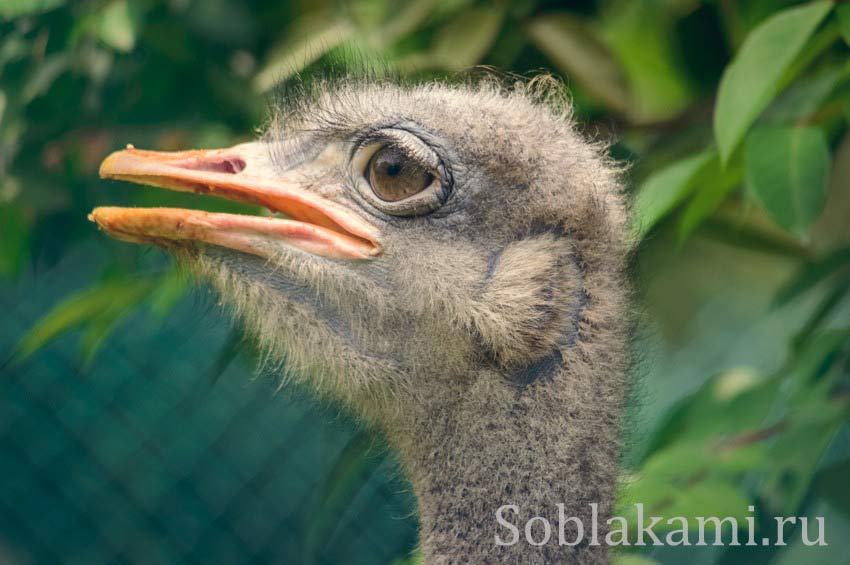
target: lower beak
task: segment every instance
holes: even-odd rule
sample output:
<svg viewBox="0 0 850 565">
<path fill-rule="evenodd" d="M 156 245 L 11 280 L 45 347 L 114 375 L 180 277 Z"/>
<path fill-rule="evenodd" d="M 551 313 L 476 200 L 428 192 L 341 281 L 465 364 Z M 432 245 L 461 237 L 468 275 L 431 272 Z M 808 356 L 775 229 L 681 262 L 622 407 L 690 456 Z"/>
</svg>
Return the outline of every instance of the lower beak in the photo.
<svg viewBox="0 0 850 565">
<path fill-rule="evenodd" d="M 208 194 L 231 200 L 261 205 L 287 218 L 203 212 L 198 210 L 167 208 L 134 208 L 98 207 L 88 217 L 113 237 L 129 242 L 164 244 L 182 242 L 201 242 L 266 257 L 274 255 L 281 245 L 293 246 L 311 253 L 335 259 L 366 259 L 379 253 L 377 229 L 346 207 L 302 188 L 294 175 L 271 175 L 265 148 L 259 143 L 246 143 L 226 149 L 171 152 L 142 151 L 131 147 L 111 154 L 101 165 L 100 176 L 175 190 Z"/>
</svg>

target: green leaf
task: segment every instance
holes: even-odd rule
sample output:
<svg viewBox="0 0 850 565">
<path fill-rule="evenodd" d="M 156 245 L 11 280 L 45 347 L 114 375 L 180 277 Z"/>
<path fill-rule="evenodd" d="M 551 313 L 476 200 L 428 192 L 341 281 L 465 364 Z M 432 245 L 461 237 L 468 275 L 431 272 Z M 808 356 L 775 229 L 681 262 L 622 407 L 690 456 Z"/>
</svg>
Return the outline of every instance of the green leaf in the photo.
<svg viewBox="0 0 850 565">
<path fill-rule="evenodd" d="M 20 96 L 21 100 L 24 104 L 28 103 L 34 99 L 45 94 L 57 78 L 69 68 L 70 62 L 69 57 L 64 53 L 47 56 L 41 64 L 33 68 L 26 80 Z"/>
<path fill-rule="evenodd" d="M 132 50 L 135 45 L 140 25 L 141 14 L 138 8 L 139 3 L 130 4 L 127 0 L 115 0 L 106 6 L 99 14 L 97 25 L 97 35 L 103 42 L 119 51 L 128 52 Z"/>
<path fill-rule="evenodd" d="M 828 320 L 850 291 L 850 288 L 845 279 L 837 282 L 832 287 L 821 299 L 801 328 L 795 335 L 791 344 L 796 351 L 803 347 L 811 340 L 813 335 L 821 328 L 824 322 Z"/>
<path fill-rule="evenodd" d="M 697 526 L 697 517 L 735 517 L 741 525 L 747 514 L 747 506 L 752 503 L 742 493 L 735 481 L 712 476 L 704 476 L 691 477 L 686 480 L 675 481 L 646 474 L 639 479 L 627 484 L 618 495 L 617 515 L 625 517 L 629 523 L 630 535 L 634 533 L 637 515 L 635 505 L 639 503 L 644 505 L 644 516 L 680 516 L 686 519 L 690 526 Z M 656 530 L 660 532 L 669 530 L 679 525 L 669 525 L 665 520 L 658 523 Z M 714 531 L 709 521 L 705 531 Z"/>
<path fill-rule="evenodd" d="M 842 3 L 836 7 L 836 15 L 840 32 L 845 42 L 850 46 L 850 4 Z"/>
<path fill-rule="evenodd" d="M 785 386 L 787 412 L 784 431 L 770 447 L 768 473 L 763 484 L 763 495 L 770 503 L 773 509 L 778 509 L 787 515 L 795 512 L 806 497 L 813 476 L 824 454 L 838 432 L 846 423 L 848 412 L 847 406 L 835 393 L 835 385 L 845 378 L 848 343 L 850 328 L 839 330 L 830 330 L 817 333 L 808 340 L 798 354 L 790 371 L 791 379 Z"/>
<path fill-rule="evenodd" d="M 285 33 L 286 40 L 272 49 L 267 61 L 256 74 L 253 83 L 256 90 L 260 92 L 269 91 L 272 87 L 302 70 L 336 47 L 352 37 L 355 30 L 350 21 L 330 19 L 322 15 L 309 15 L 295 22 Z"/>
<path fill-rule="evenodd" d="M 158 283 L 151 293 L 150 302 L 150 308 L 153 314 L 162 319 L 166 317 L 174 306 L 187 291 L 187 283 L 185 275 L 176 268 L 172 268 L 159 279 Z"/>
<path fill-rule="evenodd" d="M 788 515 L 796 512 L 810 486 L 815 471 L 823 453 L 846 419 L 846 414 L 842 414 L 823 394 L 821 398 L 810 398 L 805 406 L 798 408 L 794 414 L 788 430 L 781 434 L 776 442 L 771 448 L 769 474 L 764 483 L 765 494 L 773 501 L 773 506 Z"/>
<path fill-rule="evenodd" d="M 763 119 L 768 122 L 778 124 L 789 124 L 809 116 L 819 109 L 846 72 L 842 67 L 832 67 L 814 76 L 805 76 L 789 87 L 765 112 Z"/>
<path fill-rule="evenodd" d="M 630 96 L 623 72 L 612 53 L 587 24 L 567 13 L 549 13 L 533 19 L 526 25 L 526 33 L 529 38 L 571 81 L 575 80 L 592 96 L 598 99 L 606 106 L 620 113 L 628 113 Z"/>
<path fill-rule="evenodd" d="M 708 380 L 697 392 L 680 400 L 665 414 L 658 429 L 654 434 L 648 449 L 650 455 L 665 449 L 674 444 L 706 444 L 726 437 L 738 435 L 757 428 L 763 427 L 778 394 L 779 382 L 776 378 L 766 379 L 751 372 L 739 369 L 723 372 Z"/>
<path fill-rule="evenodd" d="M 459 12 L 468 7 L 475 4 L 475 0 L 438 0 L 432 15 L 433 21 L 443 21 L 455 17 Z"/>
<path fill-rule="evenodd" d="M 313 506 L 314 514 L 310 521 L 305 544 L 306 556 L 310 561 L 332 536 L 345 509 L 351 506 L 352 501 L 370 479 L 384 459 L 382 454 L 372 449 L 375 444 L 374 434 L 367 430 L 361 430 L 351 438 L 336 460 L 321 488 L 317 490 L 318 500 Z"/>
<path fill-rule="evenodd" d="M 0 205 L 0 240 L 2 244 L 0 248 L 0 276 L 10 276 L 18 273 L 29 248 L 29 222 L 21 210 L 9 204 Z"/>
<path fill-rule="evenodd" d="M 788 70 L 815 30 L 832 8 L 832 2 L 820 1 L 785 10 L 771 17 L 755 29 L 747 38 L 731 63 L 726 69 L 720 82 L 714 116 L 714 131 L 722 162 L 725 165 L 751 125 L 776 95 Z"/>
<path fill-rule="evenodd" d="M 387 47 L 397 40 L 415 31 L 431 14 L 437 4 L 437 0 L 411 0 L 400 5 L 393 18 L 387 22 L 379 32 L 371 35 L 370 40 L 378 47 Z"/>
<path fill-rule="evenodd" d="M 16 348 L 16 353 L 22 360 L 27 358 L 58 336 L 86 323 L 93 323 L 92 332 L 83 345 L 83 356 L 92 354 L 91 350 L 96 349 L 104 334 L 111 329 L 110 319 L 135 306 L 152 288 L 150 281 L 142 279 L 128 280 L 122 278 L 109 280 L 94 285 L 68 297 L 45 315 L 22 337 Z"/>
<path fill-rule="evenodd" d="M 747 509 L 751 502 L 734 483 L 716 479 L 708 479 L 694 484 L 678 493 L 671 504 L 663 510 L 666 516 L 682 516 L 688 519 L 689 525 L 698 526 L 697 517 L 734 517 L 741 526 L 745 519 L 748 515 Z M 706 531 L 714 531 L 709 522 Z"/>
<path fill-rule="evenodd" d="M 850 248 L 844 248 L 835 251 L 820 259 L 803 265 L 789 282 L 781 287 L 776 293 L 773 303 L 775 307 L 782 306 L 804 293 L 843 267 L 850 266 Z"/>
<path fill-rule="evenodd" d="M 641 238 L 647 233 L 689 195 L 695 187 L 693 181 L 699 171 L 714 157 L 714 153 L 700 153 L 677 162 L 655 173 L 645 180 L 638 190 L 633 205 L 633 221 L 632 228 L 635 235 Z"/>
<path fill-rule="evenodd" d="M 679 245 L 683 244 L 690 235 L 702 222 L 713 214 L 731 191 L 741 184 L 743 172 L 736 162 L 724 168 L 721 164 L 719 158 L 716 156 L 701 168 L 698 174 L 692 181 L 696 190 L 696 194 L 690 201 L 682 214 L 678 229 L 678 241 Z"/>
<path fill-rule="evenodd" d="M 814 63 L 821 55 L 834 46 L 840 36 L 840 32 L 837 23 L 831 19 L 827 19 L 824 25 L 820 26 L 810 39 L 805 43 L 804 47 L 786 71 L 780 84 L 779 91 L 783 89 L 796 77 L 803 73 L 819 66 L 820 65 Z"/>
<path fill-rule="evenodd" d="M 132 308 L 115 307 L 113 305 L 95 317 L 87 324 L 80 341 L 80 362 L 84 368 L 88 368 L 94 360 L 101 347 L 112 332 L 119 324 L 123 320 L 131 313 Z"/>
<path fill-rule="evenodd" d="M 442 68 L 457 70 L 465 69 L 479 63 L 496 39 L 504 17 L 504 8 L 500 6 L 479 6 L 467 9 L 455 16 L 437 32 L 431 51 L 431 56 Z"/>
<path fill-rule="evenodd" d="M 677 17 L 669 13 L 671 2 L 638 2 L 631 0 L 615 0 L 603 3 L 605 7 L 598 24 L 601 36 L 607 45 L 615 54 L 627 77 L 630 95 L 629 100 L 629 118 L 635 122 L 650 122 L 675 115 L 687 108 L 694 99 L 695 91 L 691 80 L 681 63 L 679 40 L 675 30 Z"/>
<path fill-rule="evenodd" d="M 777 224 L 789 231 L 803 235 L 822 209 L 827 190 L 829 169 L 831 164 L 828 144 L 822 131 L 813 127 L 762 127 L 754 130 L 748 137 L 746 144 L 745 175 L 748 192 Z"/>
<path fill-rule="evenodd" d="M 627 554 L 622 553 L 614 555 L 612 562 L 613 565 L 659 565 L 659 562 L 643 555 L 635 554 Z"/>
<path fill-rule="evenodd" d="M 811 336 L 808 341 L 804 343 L 797 355 L 792 370 L 795 382 L 795 388 L 789 387 L 789 393 L 797 393 L 806 401 L 812 400 L 818 391 L 813 391 L 812 387 L 814 383 L 822 382 L 824 377 L 832 369 L 838 353 L 842 350 L 846 350 L 850 341 L 850 328 L 843 329 L 829 329 L 818 332 Z"/>
<path fill-rule="evenodd" d="M 0 42 L 0 72 L 2 72 L 5 66 L 15 61 L 23 59 L 30 54 L 28 43 L 17 33 L 8 33 Z"/>
<path fill-rule="evenodd" d="M 650 476 L 667 480 L 679 477 L 689 478 L 710 465 L 712 461 L 710 453 L 699 442 L 680 442 L 655 453 L 648 459 L 641 469 L 641 473 Z"/>
<path fill-rule="evenodd" d="M 390 565 L 423 565 L 422 556 L 420 551 L 417 549 L 407 557 L 399 559 L 394 560 Z"/>
<path fill-rule="evenodd" d="M 66 0 L 4 0 L 0 5 L 0 18 L 10 19 L 18 17 L 27 16 L 42 13 L 65 4 Z"/>
</svg>

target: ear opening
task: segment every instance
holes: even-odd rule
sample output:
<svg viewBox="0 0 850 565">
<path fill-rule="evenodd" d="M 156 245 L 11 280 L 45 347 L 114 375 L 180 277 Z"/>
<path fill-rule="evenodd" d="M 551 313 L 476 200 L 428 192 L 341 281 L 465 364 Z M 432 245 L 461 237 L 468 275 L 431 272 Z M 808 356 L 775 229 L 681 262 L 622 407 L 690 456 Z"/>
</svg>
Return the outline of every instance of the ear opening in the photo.
<svg viewBox="0 0 850 565">
<path fill-rule="evenodd" d="M 482 343 L 499 365 L 516 369 L 526 365 L 532 373 L 534 363 L 544 359 L 575 341 L 578 331 L 578 324 L 586 299 L 583 283 L 583 271 L 577 252 L 567 236 L 552 231 L 510 243 L 494 257 L 489 276 L 485 283 L 474 322 Z"/>
</svg>

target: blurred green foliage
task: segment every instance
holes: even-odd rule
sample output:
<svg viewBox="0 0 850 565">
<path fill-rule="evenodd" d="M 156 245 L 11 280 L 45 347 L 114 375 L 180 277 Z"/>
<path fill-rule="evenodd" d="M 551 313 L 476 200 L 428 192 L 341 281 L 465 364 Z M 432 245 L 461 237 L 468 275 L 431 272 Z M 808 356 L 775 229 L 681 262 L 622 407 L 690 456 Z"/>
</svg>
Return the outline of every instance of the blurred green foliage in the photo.
<svg viewBox="0 0 850 565">
<path fill-rule="evenodd" d="M 220 146 L 248 138 L 264 122 L 266 97 L 275 85 L 309 68 L 360 57 L 406 77 L 441 78 L 480 63 L 520 74 L 544 69 L 565 77 L 584 128 L 592 135 L 615 139 L 614 155 L 633 163 L 629 176 L 634 198 L 633 232 L 639 241 L 635 270 L 646 313 L 637 347 L 644 351 L 637 371 L 646 380 L 624 462 L 623 511 L 633 502 L 644 502 L 648 512 L 691 517 L 709 515 L 744 517 L 752 504 L 759 524 L 774 515 L 803 515 L 829 508 L 834 542 L 850 533 L 847 472 L 850 467 L 850 306 L 846 295 L 850 292 L 850 5 L 827 2 L 688 0 L 584 0 L 565 7 L 553 1 L 391 0 L 330 1 L 142 0 L 5 0 L 0 11 L 0 273 L 11 280 L 34 265 L 48 268 L 80 241 L 96 237 L 84 217 L 95 203 L 182 205 L 187 195 L 153 189 L 104 192 L 95 172 L 103 156 L 126 143 L 160 149 Z M 137 275 L 142 250 L 101 239 L 113 259 L 102 273 L 91 273 L 91 287 L 75 290 L 22 337 L 15 352 L 19 363 L 62 333 L 79 330 L 81 359 L 88 364 L 132 310 L 145 307 L 164 317 L 183 294 L 183 281 L 171 271 Z M 317 515 L 310 543 L 318 542 L 376 465 L 361 434 L 354 437 L 316 496 Z M 793 546 L 714 549 L 712 562 L 793 562 L 800 548 Z M 627 557 L 635 562 L 678 562 L 694 552 L 666 550 Z M 238 350 L 238 336 L 221 354 L 224 364 Z M 208 209 L 235 209 L 229 202 L 204 201 Z M 841 552 L 816 557 L 833 562 Z"/>
</svg>

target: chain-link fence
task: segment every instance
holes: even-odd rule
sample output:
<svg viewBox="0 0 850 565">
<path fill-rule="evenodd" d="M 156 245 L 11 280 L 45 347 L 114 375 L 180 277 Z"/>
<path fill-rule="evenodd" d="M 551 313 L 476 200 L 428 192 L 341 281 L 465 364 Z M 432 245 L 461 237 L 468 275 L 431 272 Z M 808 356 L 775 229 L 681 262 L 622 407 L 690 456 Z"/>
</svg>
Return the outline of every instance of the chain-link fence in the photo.
<svg viewBox="0 0 850 565">
<path fill-rule="evenodd" d="M 273 378 L 251 378 L 251 368 L 237 358 L 216 378 L 214 368 L 231 324 L 201 291 L 182 302 L 164 322 L 142 313 L 125 322 L 87 370 L 79 369 L 75 336 L 64 337 L 29 360 L 5 362 L 0 380 L 0 563 L 388 563 L 406 554 L 416 540 L 411 497 L 382 449 L 375 447 L 362 456 L 363 434 L 331 408 L 319 406 L 290 388 L 278 392 Z M 0 351 L 9 352 L 21 335 L 59 297 L 87 279 L 94 262 L 88 249 L 73 253 L 52 269 L 27 274 L 14 283 L 1 286 L 0 303 L 5 314 L 0 328 Z"/>
</svg>

